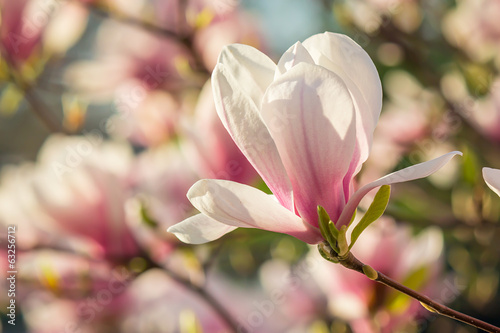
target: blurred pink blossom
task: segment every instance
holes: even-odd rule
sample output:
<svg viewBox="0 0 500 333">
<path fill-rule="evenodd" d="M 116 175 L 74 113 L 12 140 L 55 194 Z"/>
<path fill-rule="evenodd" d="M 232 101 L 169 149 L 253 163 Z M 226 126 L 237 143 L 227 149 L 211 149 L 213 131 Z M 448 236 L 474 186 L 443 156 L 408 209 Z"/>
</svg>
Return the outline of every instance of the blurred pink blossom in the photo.
<svg viewBox="0 0 500 333">
<path fill-rule="evenodd" d="M 126 204 L 126 211 L 127 223 L 135 239 L 142 249 L 148 253 L 154 261 L 161 262 L 170 254 L 178 240 L 165 230 L 166 228 L 191 215 L 192 209 L 185 195 L 188 188 L 199 178 L 174 142 L 150 148 L 136 157 L 131 169 L 131 181 L 133 189 L 133 194 Z M 145 221 L 145 217 L 153 220 Z M 151 226 L 152 221 L 157 224 Z"/>
<path fill-rule="evenodd" d="M 479 0 L 475 1 L 469 0 L 465 0 L 457 3 L 457 7 L 448 12 L 443 21 L 443 33 L 450 43 L 462 49 L 476 61 L 486 61 L 492 57 L 497 57 L 498 51 L 498 43 L 500 39 L 500 23 L 498 20 L 500 13 L 500 3 L 495 0 Z"/>
<path fill-rule="evenodd" d="M 173 91 L 177 91 L 184 85 L 183 81 L 189 74 L 191 57 L 187 48 L 174 38 L 156 35 L 139 27 L 111 21 L 106 21 L 100 27 L 96 45 L 96 59 L 89 61 L 82 61 L 72 65 L 66 73 L 66 81 L 76 90 L 85 97 L 94 101 L 106 101 L 113 98 L 117 106 L 136 107 L 145 98 L 146 94 L 155 89 L 165 89 Z"/>
<path fill-rule="evenodd" d="M 3 48 L 2 53 L 6 52 L 15 65 L 21 65 L 32 60 L 34 56 L 41 56 L 41 52 L 64 53 L 75 43 L 82 34 L 86 26 L 88 13 L 84 8 L 75 3 L 54 1 L 28 0 L 11 1 L 7 0 L 0 0 L 1 14 L 0 43 Z M 59 28 L 64 25 L 64 29 Z"/>
<path fill-rule="evenodd" d="M 143 95 L 134 100 L 123 100 L 117 105 L 118 113 L 108 120 L 108 130 L 114 135 L 120 138 L 125 138 L 136 144 L 147 147 L 152 146 L 156 146 L 166 142 L 174 136 L 177 130 L 178 122 L 183 111 L 183 107 L 179 101 L 170 93 L 158 89 L 150 91 L 143 90 Z M 139 85 L 139 81 L 131 81 L 118 90 L 117 96 L 130 94 L 132 96 Z"/>
<path fill-rule="evenodd" d="M 35 230 L 39 228 L 44 232 L 31 234 L 32 242 L 47 243 L 47 240 L 37 238 L 50 237 L 50 240 L 56 239 L 57 247 L 65 247 L 63 243 L 77 244 L 94 255 L 114 259 L 126 258 L 137 253 L 137 247 L 126 225 L 124 207 L 130 185 L 128 180 L 132 155 L 128 146 L 109 142 L 104 143 L 101 133 L 89 133 L 85 136 L 69 137 L 54 135 L 48 138 L 40 150 L 36 166 L 30 170 L 28 177 L 18 178 L 16 186 L 19 200 L 10 201 L 12 206 L 0 219 L 12 224 L 18 211 L 26 212 L 25 219 L 15 223 L 24 222 Z M 32 228 L 27 227 L 26 234 L 30 236 Z"/>
<path fill-rule="evenodd" d="M 43 30 L 47 23 L 48 19 L 48 15 L 45 11 L 41 11 L 40 5 L 42 1 L 21 0 L 17 1 L 1 0 L 0 5 L 2 10 L 1 25 L 1 44 L 10 57 L 18 61 L 24 61 L 31 56 L 38 46 L 39 47 Z"/>
<path fill-rule="evenodd" d="M 131 180 L 134 187 L 134 194 L 150 198 L 159 204 L 157 211 L 153 206 L 153 211 L 157 212 L 159 216 L 164 216 L 158 221 L 167 226 L 171 225 L 190 214 L 192 208 L 185 194 L 187 190 L 198 177 L 187 161 L 182 153 L 175 143 L 170 143 L 155 148 L 151 148 L 138 156 L 133 165 L 132 178 Z"/>
<path fill-rule="evenodd" d="M 35 290 L 47 289 L 57 295 L 67 298 L 77 299 L 99 290 L 105 288 L 112 276 L 112 271 L 110 265 L 103 261 L 97 261 L 91 258 L 66 252 L 44 249 L 46 250 L 36 250 L 19 253 L 17 257 L 17 266 L 22 268 L 19 272 L 18 277 L 21 287 L 18 294 L 20 300 L 21 300 Z"/>
</svg>

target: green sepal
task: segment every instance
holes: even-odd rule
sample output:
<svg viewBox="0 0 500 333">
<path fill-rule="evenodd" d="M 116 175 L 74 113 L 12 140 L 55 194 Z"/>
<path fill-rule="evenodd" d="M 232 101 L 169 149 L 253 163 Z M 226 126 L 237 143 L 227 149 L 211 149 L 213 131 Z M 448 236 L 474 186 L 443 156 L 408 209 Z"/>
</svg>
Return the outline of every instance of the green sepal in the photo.
<svg viewBox="0 0 500 333">
<path fill-rule="evenodd" d="M 347 238 L 346 234 L 347 228 L 344 224 L 339 231 L 339 233 L 337 241 L 337 245 L 339 250 L 338 252 L 339 256 L 344 256 L 348 253 L 350 249 L 347 242 Z"/>
<path fill-rule="evenodd" d="M 382 216 L 388 204 L 390 196 L 390 185 L 382 185 L 379 190 L 375 196 L 373 201 L 368 209 L 358 224 L 354 228 L 351 235 L 351 242 L 349 246 L 350 250 L 354 244 L 363 231 L 372 223 Z"/>
<path fill-rule="evenodd" d="M 318 246 L 318 250 L 321 256 L 325 259 L 331 262 L 335 263 L 339 263 L 340 262 L 329 254 L 331 253 L 326 253 L 327 249 L 324 248 L 328 245 L 323 244 L 325 243 L 320 243 Z"/>
<path fill-rule="evenodd" d="M 329 243 L 330 247 L 336 251 L 337 253 L 337 236 L 338 232 L 335 227 L 336 226 L 333 226 L 334 232 L 333 231 L 332 233 L 332 229 L 329 225 L 330 223 L 333 224 L 330 220 L 330 218 L 328 214 L 324 208 L 320 206 L 317 207 L 319 222 L 319 226 L 321 234 L 325 240 Z"/>
</svg>

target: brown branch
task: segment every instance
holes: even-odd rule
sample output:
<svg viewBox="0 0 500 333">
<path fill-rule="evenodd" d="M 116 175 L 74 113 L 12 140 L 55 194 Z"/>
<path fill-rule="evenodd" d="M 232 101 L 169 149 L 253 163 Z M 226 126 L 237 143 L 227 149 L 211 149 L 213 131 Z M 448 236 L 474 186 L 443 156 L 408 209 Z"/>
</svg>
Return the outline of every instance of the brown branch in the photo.
<svg viewBox="0 0 500 333">
<path fill-rule="evenodd" d="M 126 15 L 126 14 L 116 11 L 117 10 L 110 11 L 93 3 L 84 3 L 80 1 L 75 1 L 90 10 L 93 13 L 103 18 L 108 19 L 112 19 L 119 22 L 129 25 L 135 26 L 160 36 L 174 39 L 184 41 L 184 37 L 179 36 L 179 34 L 175 32 L 165 28 L 156 25 L 150 22 L 132 17 Z"/>
<path fill-rule="evenodd" d="M 452 309 L 433 300 L 427 296 L 421 294 L 393 280 L 384 274 L 377 271 L 366 265 L 359 260 L 349 251 L 345 256 L 340 256 L 331 250 L 329 254 L 334 259 L 347 268 L 358 272 L 366 276 L 372 280 L 378 282 L 398 291 L 410 297 L 419 301 L 423 307 L 432 312 L 457 320 L 490 333 L 500 333 L 500 328 L 465 314 Z M 330 246 L 324 243 L 323 246 L 329 247 Z"/>
<path fill-rule="evenodd" d="M 205 68 L 203 61 L 194 49 L 193 40 L 193 34 L 195 31 L 187 33 L 178 32 L 160 26 L 148 21 L 138 18 L 132 17 L 127 14 L 114 9 L 109 10 L 94 3 L 86 3 L 76 0 L 70 0 L 76 2 L 83 6 L 96 15 L 101 17 L 101 18 L 114 20 L 118 22 L 130 25 L 139 28 L 163 38 L 171 39 L 181 44 L 190 51 L 193 61 L 194 70 L 204 73 L 209 73 L 208 69 Z M 186 5 L 187 5 L 185 1 L 179 1 L 179 11 L 178 16 L 185 15 Z M 178 26 L 176 30 L 182 30 L 182 25 L 186 23 L 182 20 L 176 23 Z"/>
<path fill-rule="evenodd" d="M 14 60 L 11 58 L 9 53 L 2 47 L 0 53 L 3 57 L 3 59 L 6 63 L 7 67 L 7 73 L 10 81 L 20 90 L 24 93 L 24 97 L 33 112 L 50 132 L 57 132 L 69 134 L 69 132 L 62 125 L 58 119 L 39 98 L 33 89 L 33 86 L 24 79 L 18 70 Z"/>
</svg>

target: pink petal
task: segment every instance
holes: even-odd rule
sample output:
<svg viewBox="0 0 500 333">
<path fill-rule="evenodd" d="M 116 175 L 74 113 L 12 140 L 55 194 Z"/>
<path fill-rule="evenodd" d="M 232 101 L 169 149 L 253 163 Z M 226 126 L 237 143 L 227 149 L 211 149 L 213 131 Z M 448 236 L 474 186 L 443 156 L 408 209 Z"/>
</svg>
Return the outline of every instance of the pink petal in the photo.
<svg viewBox="0 0 500 333">
<path fill-rule="evenodd" d="M 315 64 L 311 56 L 301 43 L 297 42 L 284 53 L 280 59 L 277 65 L 275 75 L 275 80 L 279 75 L 283 74 L 299 63 L 304 62 L 311 64 Z"/>
<path fill-rule="evenodd" d="M 264 93 L 273 79 L 276 65 L 272 60 L 263 53 L 256 49 L 250 46 L 241 44 L 232 44 L 224 47 L 219 56 L 218 63 L 223 65 L 239 84 L 239 88 L 254 101 L 255 105 L 259 108 Z"/>
<path fill-rule="evenodd" d="M 462 152 L 454 151 L 429 161 L 423 162 L 401 170 L 394 172 L 364 186 L 357 190 L 350 199 L 336 224 L 338 227 L 348 224 L 356 208 L 363 197 L 373 189 L 383 185 L 388 185 L 417 179 L 426 177 L 437 171 L 456 155 L 462 155 Z"/>
<path fill-rule="evenodd" d="M 282 163 L 275 144 L 266 126 L 262 120 L 259 110 L 244 88 L 248 80 L 238 80 L 226 65 L 218 64 L 212 75 L 213 89 L 217 112 L 225 127 L 237 145 L 276 196 L 281 204 L 289 210 L 293 209 L 291 189 L 291 185 Z"/>
<path fill-rule="evenodd" d="M 483 177 L 486 183 L 490 189 L 498 195 L 500 196 L 500 170 L 498 169 L 487 168 L 483 168 Z"/>
<path fill-rule="evenodd" d="M 368 54 L 355 42 L 347 36 L 334 33 L 327 32 L 315 35 L 305 40 L 303 44 L 317 64 L 322 66 L 334 72 L 342 78 L 351 94 L 353 99 L 356 111 L 357 137 L 359 153 L 359 158 L 354 161 L 352 176 L 354 176 L 360 169 L 362 164 L 368 157 L 372 142 L 373 132 L 377 123 L 380 113 L 382 104 L 382 90 L 380 81 L 377 70 Z"/>
<path fill-rule="evenodd" d="M 292 184 L 295 206 L 301 217 L 314 226 L 318 226 L 317 205 L 323 206 L 333 219 L 337 218 L 345 205 L 345 199 L 343 191 L 343 179 L 348 170 L 355 147 L 355 122 L 353 105 L 349 92 L 338 76 L 320 66 L 300 63 L 276 79 L 267 90 L 262 105 L 262 116 L 275 142 L 288 175 Z"/>
<path fill-rule="evenodd" d="M 217 221 L 228 226 L 248 228 L 257 228 L 270 231 L 288 234 L 306 242 L 313 244 L 320 242 L 322 238 L 318 229 L 310 226 L 297 216 L 282 206 L 271 196 L 259 190 L 249 186 L 229 181 L 221 180 L 200 180 L 192 186 L 188 193 L 188 197 L 191 202 L 200 212 Z"/>
<path fill-rule="evenodd" d="M 175 234 L 178 239 L 185 243 L 192 244 L 203 244 L 215 240 L 236 229 L 236 227 L 221 223 L 203 214 L 198 214 L 170 227 L 167 231 Z"/>
</svg>

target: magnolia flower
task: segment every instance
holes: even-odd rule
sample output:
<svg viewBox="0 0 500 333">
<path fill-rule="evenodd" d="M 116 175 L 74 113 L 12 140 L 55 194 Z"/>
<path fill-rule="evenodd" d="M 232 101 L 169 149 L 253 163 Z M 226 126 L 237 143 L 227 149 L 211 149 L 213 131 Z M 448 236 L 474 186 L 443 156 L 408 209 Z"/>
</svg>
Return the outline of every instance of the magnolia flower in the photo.
<svg viewBox="0 0 500 333">
<path fill-rule="evenodd" d="M 266 183 L 274 196 L 248 186 L 225 180 L 200 180 L 191 187 L 187 195 L 190 202 L 202 212 L 168 229 L 183 241 L 196 244 L 214 240 L 238 227 L 256 228 L 288 234 L 308 243 L 315 244 L 323 241 L 318 226 L 317 206 L 323 206 L 337 226 L 347 225 L 360 201 L 368 192 L 380 186 L 426 177 L 440 168 L 459 152 L 452 152 L 435 159 L 387 175 L 354 191 L 354 178 L 369 155 L 373 132 L 379 117 L 382 103 L 382 89 L 376 68 L 366 52 L 347 36 L 327 32 L 310 37 L 303 44 L 298 42 L 286 51 L 277 64 L 256 49 L 245 45 L 231 45 L 224 48 L 212 76 L 213 88 L 217 112 L 232 138 Z"/>
</svg>

